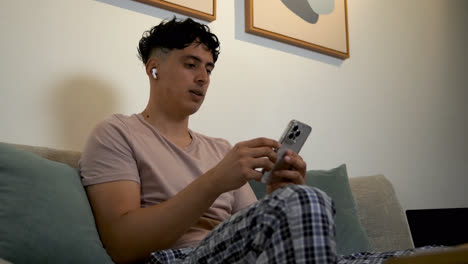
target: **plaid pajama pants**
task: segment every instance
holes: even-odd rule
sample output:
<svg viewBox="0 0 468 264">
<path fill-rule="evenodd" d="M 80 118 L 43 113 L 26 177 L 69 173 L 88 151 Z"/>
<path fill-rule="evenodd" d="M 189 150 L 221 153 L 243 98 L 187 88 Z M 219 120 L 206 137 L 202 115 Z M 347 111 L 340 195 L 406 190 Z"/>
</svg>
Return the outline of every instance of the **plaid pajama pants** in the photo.
<svg viewBox="0 0 468 264">
<path fill-rule="evenodd" d="M 274 192 L 263 199 L 239 212 L 218 226 L 195 248 L 174 249 L 158 251 L 151 254 L 151 263 L 286 263 L 331 263 L 336 262 L 336 258 L 334 234 L 334 211 L 331 199 L 323 192 L 315 188 L 297 185 L 290 185 Z"/>
<path fill-rule="evenodd" d="M 374 253 L 368 252 L 344 256 L 337 256 L 336 251 L 334 218 L 335 212 L 331 198 L 321 190 L 301 185 L 290 185 L 274 192 L 251 206 L 244 209 L 219 225 L 195 248 L 187 248 L 171 249 L 153 252 L 149 263 L 274 263 L 303 263 L 378 264 L 393 256 L 401 256 L 411 254 L 413 250 L 398 251 L 386 253 Z"/>
</svg>

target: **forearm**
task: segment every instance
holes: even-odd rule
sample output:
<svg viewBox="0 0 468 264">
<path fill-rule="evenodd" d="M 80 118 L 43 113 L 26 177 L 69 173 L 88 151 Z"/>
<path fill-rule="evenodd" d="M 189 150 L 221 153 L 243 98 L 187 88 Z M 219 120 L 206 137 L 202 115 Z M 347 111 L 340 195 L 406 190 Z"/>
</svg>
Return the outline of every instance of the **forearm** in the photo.
<svg viewBox="0 0 468 264">
<path fill-rule="evenodd" d="M 194 225 L 203 214 L 212 204 L 220 194 L 213 186 L 210 179 L 210 171 L 194 181 L 174 197 L 160 204 L 145 208 L 140 208 L 128 212 L 100 226 L 100 233 L 107 250 L 112 257 L 117 262 L 126 262 L 148 258 L 151 252 L 158 250 L 170 248 L 190 227 Z"/>
</svg>

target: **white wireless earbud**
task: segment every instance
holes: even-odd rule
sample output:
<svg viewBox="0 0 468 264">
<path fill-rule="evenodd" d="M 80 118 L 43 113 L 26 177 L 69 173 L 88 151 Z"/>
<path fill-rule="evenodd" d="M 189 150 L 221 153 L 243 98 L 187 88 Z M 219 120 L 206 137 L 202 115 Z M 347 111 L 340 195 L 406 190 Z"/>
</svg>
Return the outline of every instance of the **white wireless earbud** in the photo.
<svg viewBox="0 0 468 264">
<path fill-rule="evenodd" d="M 152 68 L 152 75 L 154 79 L 157 79 L 157 69 L 156 68 Z"/>
</svg>

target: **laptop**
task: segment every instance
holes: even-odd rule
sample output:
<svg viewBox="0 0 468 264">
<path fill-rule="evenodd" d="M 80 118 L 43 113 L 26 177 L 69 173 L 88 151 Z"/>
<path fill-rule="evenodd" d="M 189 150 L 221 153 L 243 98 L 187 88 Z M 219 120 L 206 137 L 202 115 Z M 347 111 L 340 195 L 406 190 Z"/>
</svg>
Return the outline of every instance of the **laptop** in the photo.
<svg viewBox="0 0 468 264">
<path fill-rule="evenodd" d="M 468 208 L 447 208 L 443 209 L 429 209 L 407 210 L 406 215 L 414 245 L 415 247 L 430 246 L 453 246 L 468 243 Z"/>
</svg>

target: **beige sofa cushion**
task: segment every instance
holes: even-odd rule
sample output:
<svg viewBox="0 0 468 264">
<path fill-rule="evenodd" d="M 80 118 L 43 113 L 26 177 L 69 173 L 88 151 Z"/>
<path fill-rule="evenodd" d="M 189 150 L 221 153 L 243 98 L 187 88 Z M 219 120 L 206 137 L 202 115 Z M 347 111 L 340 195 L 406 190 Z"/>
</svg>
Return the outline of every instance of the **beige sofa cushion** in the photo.
<svg viewBox="0 0 468 264">
<path fill-rule="evenodd" d="M 15 147 L 29 152 L 34 153 L 42 157 L 50 160 L 59 162 L 64 163 L 74 168 L 78 168 L 78 163 L 81 156 L 81 152 L 75 151 L 64 150 L 52 149 L 54 148 L 41 147 L 25 145 L 13 144 L 9 144 Z"/>
<path fill-rule="evenodd" d="M 374 251 L 391 251 L 410 248 L 414 247 L 411 238 L 407 222 L 402 208 L 396 197 L 392 184 L 382 175 L 376 175 L 374 176 L 367 176 L 350 178 L 350 185 L 355 199 L 360 220 L 366 231 Z"/>
</svg>

